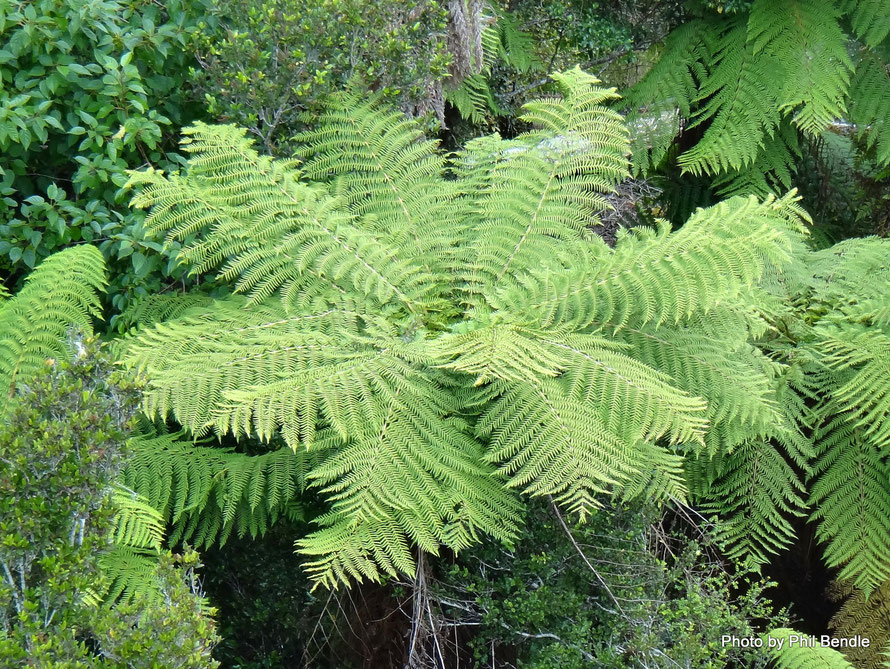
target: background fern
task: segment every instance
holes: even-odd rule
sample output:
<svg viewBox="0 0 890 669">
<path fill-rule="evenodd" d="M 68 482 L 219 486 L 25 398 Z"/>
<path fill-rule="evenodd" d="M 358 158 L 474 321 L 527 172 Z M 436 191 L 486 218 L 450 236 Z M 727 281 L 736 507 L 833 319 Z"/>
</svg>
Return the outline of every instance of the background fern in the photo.
<svg viewBox="0 0 890 669">
<path fill-rule="evenodd" d="M 631 127 L 635 129 L 634 170 L 650 174 L 675 162 L 682 171 L 708 178 L 722 194 L 782 192 L 790 188 L 801 160 L 801 140 L 819 139 L 836 121 L 849 120 L 865 147 L 873 149 L 878 164 L 887 165 L 890 155 L 887 151 L 886 102 L 890 84 L 884 38 L 890 30 L 882 3 L 809 0 L 790 0 L 778 3 L 755 0 L 739 11 L 728 14 L 710 13 L 683 23 L 667 37 L 655 65 L 626 93 Z"/>
</svg>

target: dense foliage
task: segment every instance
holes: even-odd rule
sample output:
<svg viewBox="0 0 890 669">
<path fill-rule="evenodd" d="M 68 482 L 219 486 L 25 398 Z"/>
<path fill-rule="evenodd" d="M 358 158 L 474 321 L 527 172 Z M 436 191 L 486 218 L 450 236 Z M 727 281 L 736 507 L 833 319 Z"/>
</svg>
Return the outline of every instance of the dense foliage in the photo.
<svg viewBox="0 0 890 669">
<path fill-rule="evenodd" d="M 368 3 L 361 0 L 314 0 L 297 4 L 284 0 L 214 0 L 210 12 L 226 26 L 225 34 L 205 29 L 197 46 L 202 69 L 198 79 L 210 112 L 221 121 L 236 123 L 249 129 L 261 142 L 265 152 L 276 154 L 287 152 L 294 134 L 321 110 L 326 97 L 349 84 L 376 89 L 407 111 L 434 121 L 436 110 L 435 92 L 447 70 L 446 40 L 447 12 L 442 4 L 433 0 L 392 1 Z"/>
<path fill-rule="evenodd" d="M 803 144 L 816 139 L 833 124 L 847 119 L 854 135 L 882 166 L 890 163 L 890 137 L 886 123 L 890 110 L 887 105 L 890 76 L 885 38 L 890 30 L 890 24 L 881 4 L 809 0 L 790 0 L 778 3 L 756 0 L 737 4 L 729 14 L 706 7 L 696 18 L 683 23 L 667 37 L 659 60 L 627 95 L 631 110 L 630 123 L 637 129 L 634 156 L 635 169 L 644 171 L 667 160 L 687 173 L 712 176 L 719 195 L 789 189 Z M 674 142 L 678 134 L 692 136 L 693 141 Z"/>
<path fill-rule="evenodd" d="M 176 278 L 177 272 L 164 258 L 146 253 L 154 244 L 142 238 L 140 214 L 127 209 L 120 188 L 126 181 L 126 170 L 150 164 L 167 170 L 180 160 L 174 151 L 179 128 L 203 112 L 186 94 L 191 58 L 188 46 L 202 8 L 201 2 L 169 3 L 72 0 L 68 1 L 13 2 L 0 2 L 0 245 L 0 272 L 19 278 L 49 254 L 75 243 L 93 242 L 111 264 L 113 305 L 121 311 L 132 297 L 158 291 L 163 277 Z"/>
<path fill-rule="evenodd" d="M 46 369 L 21 380 L 0 432 L 0 524 L 4 530 L 0 558 L 4 578 L 0 587 L 0 662 L 5 666 L 61 667 L 125 667 L 150 669 L 173 666 L 201 669 L 214 665 L 209 654 L 217 638 L 198 590 L 186 584 L 197 559 L 193 553 L 183 558 L 162 554 L 157 565 L 142 573 L 138 590 L 121 600 L 114 594 L 121 592 L 108 577 L 126 556 L 126 546 L 140 547 L 154 530 L 139 515 L 139 506 L 119 507 L 120 497 L 111 493 L 125 454 L 126 431 L 130 426 L 138 395 L 132 384 L 111 374 L 107 357 L 96 353 L 95 343 L 75 336 L 73 362 L 46 360 Z"/>
</svg>

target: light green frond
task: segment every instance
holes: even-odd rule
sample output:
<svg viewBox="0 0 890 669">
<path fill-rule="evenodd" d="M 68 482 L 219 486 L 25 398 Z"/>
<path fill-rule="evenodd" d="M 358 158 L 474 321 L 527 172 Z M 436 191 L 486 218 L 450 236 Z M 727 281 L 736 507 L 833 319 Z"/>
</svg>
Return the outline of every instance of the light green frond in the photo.
<svg viewBox="0 0 890 669">
<path fill-rule="evenodd" d="M 115 543 L 133 548 L 144 549 L 160 549 L 164 534 L 164 518 L 155 507 L 144 497 L 133 491 L 117 485 L 114 489 L 113 500 L 116 511 L 111 537 Z"/>
<path fill-rule="evenodd" d="M 324 528 L 297 542 L 300 552 L 311 559 L 303 566 L 316 582 L 316 587 L 320 585 L 331 589 L 354 580 L 361 582 L 365 579 L 373 581 L 379 580 L 381 572 L 395 577 L 398 573 L 410 574 L 415 566 L 409 541 L 405 536 L 401 525 L 396 518 L 388 523 L 383 519 L 354 525 L 333 514 L 315 520 Z"/>
<path fill-rule="evenodd" d="M 162 595 L 157 586 L 156 576 L 157 562 L 157 551 L 123 545 L 114 545 L 111 549 L 101 554 L 98 559 L 99 580 L 86 598 L 87 604 L 95 605 L 127 602 L 136 597 L 159 601 Z"/>
<path fill-rule="evenodd" d="M 718 195 L 725 198 L 740 195 L 755 195 L 763 199 L 771 194 L 779 195 L 791 189 L 796 169 L 796 161 L 800 155 L 798 132 L 786 117 L 780 123 L 773 138 L 765 143 L 751 164 L 743 168 L 730 170 L 716 176 L 713 185 Z"/>
<path fill-rule="evenodd" d="M 684 466 L 684 456 L 680 453 L 669 450 L 651 442 L 639 441 L 635 446 L 635 454 L 631 455 L 635 462 L 641 463 L 637 472 L 632 473 L 626 482 L 616 487 L 615 493 L 620 499 L 662 502 L 670 502 L 687 505 L 689 492 L 687 488 Z"/>
<path fill-rule="evenodd" d="M 813 292 L 813 301 L 837 309 L 856 319 L 876 315 L 887 302 L 887 297 L 890 292 L 890 240 L 872 237 L 845 240 L 825 249 L 813 253 L 807 258 L 809 284 Z"/>
<path fill-rule="evenodd" d="M 473 74 L 463 79 L 459 88 L 446 90 L 445 99 L 456 108 L 461 116 L 475 124 L 483 124 L 490 115 L 500 115 L 502 110 L 495 99 L 486 77 L 482 74 Z"/>
<path fill-rule="evenodd" d="M 66 249 L 47 258 L 28 276 L 24 286 L 16 296 L 0 303 L 0 416 L 4 412 L 18 382 L 26 381 L 44 366 L 48 358 L 67 357 L 66 336 L 69 329 L 74 328 L 87 332 L 91 332 L 92 320 L 101 316 L 99 296 L 105 286 L 105 262 L 99 250 L 89 245 L 81 245 Z"/>
<path fill-rule="evenodd" d="M 689 118 L 693 102 L 697 95 L 696 80 L 705 76 L 704 62 L 719 34 L 715 26 L 705 21 L 695 20 L 685 23 L 671 33 L 666 39 L 659 58 L 639 82 L 624 94 L 624 103 L 629 110 L 627 118 L 632 144 L 632 170 L 635 175 L 654 169 L 663 159 L 680 128 L 680 118 Z"/>
<path fill-rule="evenodd" d="M 264 413 L 260 424 L 252 424 L 221 410 L 232 393 L 250 393 L 253 397 L 264 388 L 288 383 L 287 379 L 302 375 L 307 386 L 325 392 L 324 369 L 330 375 L 347 374 L 350 363 L 355 368 L 379 354 L 375 349 L 361 344 L 357 334 L 366 321 L 356 312 L 329 309 L 300 316 L 287 314 L 280 302 L 274 301 L 245 310 L 237 299 L 217 303 L 200 316 L 195 315 L 140 332 L 128 349 L 125 361 L 150 377 L 151 382 L 143 397 L 147 415 L 171 416 L 198 435 L 211 428 L 221 433 L 231 428 L 240 434 L 246 430 L 267 439 L 271 437 L 276 420 L 272 414 Z M 286 438 L 293 444 L 312 441 L 317 411 L 308 405 L 303 418 L 290 414 Z M 298 393 L 290 392 L 278 399 L 296 401 Z M 232 411 L 237 411 L 239 403 L 233 400 Z M 305 399 L 314 402 L 317 394 Z"/>
<path fill-rule="evenodd" d="M 768 199 L 761 203 L 751 197 L 731 199 L 696 213 L 679 231 L 671 233 L 665 222 L 655 231 L 635 230 L 619 239 L 614 250 L 577 257 L 573 267 L 561 270 L 547 269 L 530 273 L 520 288 L 504 288 L 492 301 L 495 307 L 508 312 L 534 314 L 547 326 L 563 326 L 578 329 L 594 326 L 615 328 L 640 327 L 648 323 L 676 323 L 713 308 L 723 300 L 732 300 L 749 286 L 756 285 L 767 268 L 781 268 L 790 261 L 791 241 L 788 219 L 794 215 L 794 198 Z"/>
<path fill-rule="evenodd" d="M 438 265 L 443 247 L 449 245 L 448 239 L 434 234 L 439 222 L 449 218 L 453 200 L 458 194 L 457 183 L 442 178 L 446 159 L 438 149 L 438 142 L 425 139 L 420 124 L 363 93 L 341 93 L 314 123 L 313 128 L 298 135 L 296 139 L 301 145 L 297 154 L 304 159 L 301 171 L 306 178 L 316 181 L 330 181 L 350 212 L 360 218 L 358 225 L 384 237 L 391 247 L 411 249 L 411 254 L 429 265 Z"/>
<path fill-rule="evenodd" d="M 536 384 L 542 378 L 561 377 L 573 398 L 596 408 L 608 428 L 631 444 L 638 439 L 658 439 L 667 436 L 673 443 L 700 440 L 707 424 L 704 416 L 705 402 L 673 387 L 666 376 L 624 353 L 620 344 L 598 336 L 528 329 L 517 326 L 501 325 L 477 329 L 465 334 L 442 336 L 434 346 L 434 351 L 445 360 L 439 366 L 475 376 L 475 385 L 496 381 Z"/>
<path fill-rule="evenodd" d="M 832 401 L 838 410 L 844 412 L 847 418 L 876 449 L 886 453 L 890 447 L 890 337 L 879 330 L 869 329 L 855 329 L 848 327 L 842 333 L 833 328 L 820 328 L 821 339 L 817 346 L 825 354 L 823 361 L 835 371 L 850 372 L 849 379 L 831 391 Z"/>
<path fill-rule="evenodd" d="M 146 327 L 164 321 L 176 319 L 194 308 L 207 307 L 213 303 L 213 299 L 205 295 L 190 293 L 160 293 L 150 295 L 135 303 L 121 315 L 121 320 L 129 324 Z"/>
<path fill-rule="evenodd" d="M 562 504 L 583 517 L 592 509 L 599 506 L 595 496 L 611 490 L 612 486 L 623 483 L 638 470 L 642 463 L 634 462 L 632 449 L 609 429 L 595 407 L 571 396 L 564 384 L 556 380 L 545 379 L 536 383 L 494 383 L 498 397 L 481 417 L 476 427 L 477 436 L 487 439 L 490 450 L 488 460 L 502 463 L 501 471 L 510 476 L 509 485 L 523 488 L 524 493 L 536 495 L 552 495 Z"/>
<path fill-rule="evenodd" d="M 597 79 L 577 69 L 554 77 L 563 92 L 563 97 L 526 103 L 521 119 L 538 128 L 500 146 L 489 142 L 479 146 L 488 151 L 497 150 L 503 155 L 495 160 L 482 156 L 474 157 L 477 162 L 491 167 L 487 188 L 479 194 L 474 230 L 462 256 L 461 271 L 469 267 L 470 291 L 479 292 L 511 281 L 518 268 L 531 267 L 568 253 L 564 247 L 581 239 L 592 216 L 609 207 L 601 194 L 611 192 L 627 172 L 627 133 L 620 116 L 603 105 L 616 97 L 613 89 L 599 88 Z"/>
<path fill-rule="evenodd" d="M 434 285 L 428 272 L 410 259 L 398 257 L 394 247 L 355 225 L 344 198 L 330 196 L 325 188 L 303 182 L 291 163 L 258 155 L 244 135 L 245 131 L 229 126 L 196 125 L 183 131 L 190 136 L 182 148 L 192 153 L 186 173 L 167 177 L 156 171 L 135 172 L 128 185 L 139 189 L 132 206 L 151 209 L 144 225 L 154 235 L 166 234 L 166 240 L 182 242 L 181 258 L 198 274 L 218 267 L 221 279 L 235 281 L 235 290 L 246 294 L 254 301 L 261 301 L 279 290 L 296 300 L 303 290 L 321 282 L 384 303 L 393 301 L 415 315 L 427 308 Z"/>
<path fill-rule="evenodd" d="M 773 388 L 773 378 L 776 371 L 760 350 L 747 343 L 745 327 L 739 328 L 734 339 L 725 336 L 717 338 L 698 328 L 649 327 L 641 329 L 627 328 L 621 332 L 622 338 L 633 346 L 627 353 L 665 374 L 673 385 L 706 400 L 708 409 L 706 416 L 710 425 L 706 438 L 712 452 L 727 450 L 752 435 L 766 436 L 781 419 Z"/>
<path fill-rule="evenodd" d="M 470 545 L 471 539 L 483 531 L 503 540 L 512 538 L 518 521 L 517 502 L 483 461 L 481 448 L 454 419 L 441 418 L 447 407 L 436 405 L 452 403 L 454 399 L 430 387 L 426 394 L 392 404 L 375 434 L 363 435 L 341 446 L 331 444 L 328 455 L 310 473 L 314 485 L 322 488 L 338 526 L 358 528 L 368 524 L 389 528 L 390 535 L 397 533 L 400 538 L 393 546 L 407 545 L 405 537 L 422 550 L 437 554 L 442 544 L 457 552 Z M 313 569 L 313 578 L 324 582 L 341 577 L 337 563 L 349 563 L 349 554 L 366 541 L 359 534 L 344 540 L 342 545 L 321 550 L 333 528 L 310 534 L 301 544 L 304 553 L 321 556 L 327 570 Z M 393 549 L 393 567 L 411 575 L 412 569 L 395 562 L 397 551 Z M 367 567 L 355 574 L 377 579 L 377 573 Z M 379 563 L 384 572 L 389 571 L 385 563 Z"/>
<path fill-rule="evenodd" d="M 854 669 L 853 665 L 848 662 L 840 652 L 829 647 L 823 647 L 817 640 L 814 644 L 810 635 L 788 628 L 781 628 L 770 631 L 766 636 L 764 645 L 770 648 L 770 653 L 777 669 Z M 806 639 L 806 644 L 801 644 L 800 639 Z M 774 640 L 770 645 L 769 639 Z"/>
</svg>

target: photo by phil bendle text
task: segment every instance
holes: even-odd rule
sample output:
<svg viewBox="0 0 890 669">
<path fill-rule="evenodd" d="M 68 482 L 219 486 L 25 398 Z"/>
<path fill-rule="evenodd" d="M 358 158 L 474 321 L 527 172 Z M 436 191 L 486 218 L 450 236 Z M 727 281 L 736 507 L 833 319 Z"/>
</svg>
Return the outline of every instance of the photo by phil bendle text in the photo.
<svg viewBox="0 0 890 669">
<path fill-rule="evenodd" d="M 787 640 L 788 648 L 797 647 L 805 647 L 810 648 L 819 647 L 842 648 L 867 648 L 871 645 L 868 637 L 858 636 L 836 638 L 829 635 L 820 635 L 822 636 L 790 634 L 787 639 L 765 636 L 767 647 L 781 649 Z M 737 637 L 729 635 L 723 635 L 720 640 L 723 646 L 729 645 L 742 648 L 760 648 L 764 646 L 764 637 Z"/>
</svg>

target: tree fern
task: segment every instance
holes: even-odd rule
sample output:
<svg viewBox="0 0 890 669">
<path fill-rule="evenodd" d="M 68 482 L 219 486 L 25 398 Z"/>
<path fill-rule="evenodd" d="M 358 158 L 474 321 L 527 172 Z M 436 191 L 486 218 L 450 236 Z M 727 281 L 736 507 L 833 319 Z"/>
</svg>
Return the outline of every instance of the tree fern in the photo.
<svg viewBox="0 0 890 669">
<path fill-rule="evenodd" d="M 490 15 L 481 17 L 482 23 L 487 23 L 481 32 L 482 60 L 480 71 L 463 78 L 456 87 L 445 87 L 445 98 L 457 109 L 461 116 L 477 124 L 483 123 L 492 116 L 501 116 L 505 114 L 505 110 L 497 100 L 489 82 L 489 76 L 495 66 L 506 67 L 523 73 L 543 68 L 536 56 L 534 42 L 531 36 L 521 30 L 516 19 L 508 13 L 501 10 L 492 3 L 486 9 Z"/>
<path fill-rule="evenodd" d="M 703 499 L 703 509 L 718 516 L 717 540 L 728 546 L 727 553 L 729 557 L 748 561 L 753 566 L 767 562 L 770 553 L 777 553 L 790 544 L 794 537 L 794 530 L 790 521 L 791 517 L 804 515 L 804 486 L 779 449 L 769 442 L 753 439 L 735 447 L 732 452 L 722 456 L 710 476 L 708 486 L 696 486 Z"/>
<path fill-rule="evenodd" d="M 192 438 L 210 433 L 269 441 L 282 437 L 305 466 L 305 485 L 322 493 L 329 510 L 317 519 L 319 529 L 298 542 L 315 580 L 326 585 L 413 569 L 413 551 L 459 550 L 486 533 L 510 542 L 518 512 L 513 487 L 533 495 L 547 495 L 583 516 L 606 495 L 701 499 L 710 489 L 715 509 L 742 518 L 739 489 L 757 490 L 752 519 L 738 553 L 761 556 L 788 541 L 784 514 L 800 512 L 800 483 L 788 465 L 762 480 L 758 462 L 793 462 L 807 470 L 808 445 L 783 407 L 785 369 L 759 341 L 778 337 L 776 319 L 792 317 L 782 291 L 809 289 L 799 266 L 805 217 L 794 197 L 736 198 L 697 213 L 676 233 L 665 223 L 623 234 L 613 250 L 587 230 L 611 190 L 627 173 L 628 136 L 620 117 L 606 106 L 615 93 L 577 69 L 555 77 L 563 95 L 527 104 L 523 116 L 533 129 L 511 140 L 481 137 L 447 163 L 410 123 L 348 95 L 303 138 L 303 167 L 258 157 L 235 129 L 198 126 L 189 132 L 192 161 L 181 174 L 133 176 L 137 205 L 150 207 L 148 229 L 186 241 L 183 257 L 196 272 L 217 270 L 246 296 L 222 299 L 137 331 L 125 342 L 126 361 L 149 377 L 143 408 L 150 417 L 177 421 Z M 129 470 L 127 483 L 161 508 L 179 537 L 207 543 L 275 519 L 268 478 L 259 458 L 284 458 L 290 450 L 249 457 L 176 441 Z M 722 462 L 738 462 L 738 484 L 730 471 L 684 481 L 683 460 L 706 449 Z"/>
</svg>

